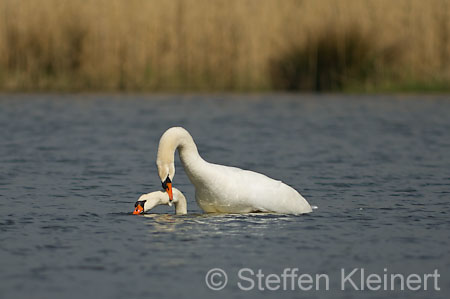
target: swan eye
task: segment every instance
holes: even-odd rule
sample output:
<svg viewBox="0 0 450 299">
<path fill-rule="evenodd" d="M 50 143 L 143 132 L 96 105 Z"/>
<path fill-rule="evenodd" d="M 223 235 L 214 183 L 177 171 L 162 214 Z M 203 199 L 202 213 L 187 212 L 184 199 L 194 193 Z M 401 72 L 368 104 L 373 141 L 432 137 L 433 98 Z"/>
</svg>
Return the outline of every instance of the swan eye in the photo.
<svg viewBox="0 0 450 299">
<path fill-rule="evenodd" d="M 146 201 L 147 200 L 142 200 L 144 201 L 137 201 L 135 204 L 135 209 L 138 205 L 142 205 L 140 206 L 144 207 L 144 205 Z"/>
<path fill-rule="evenodd" d="M 165 191 L 168 187 L 167 184 L 170 183 L 171 183 L 171 181 L 169 177 L 169 175 L 163 183 L 162 181 L 162 187 Z"/>
</svg>

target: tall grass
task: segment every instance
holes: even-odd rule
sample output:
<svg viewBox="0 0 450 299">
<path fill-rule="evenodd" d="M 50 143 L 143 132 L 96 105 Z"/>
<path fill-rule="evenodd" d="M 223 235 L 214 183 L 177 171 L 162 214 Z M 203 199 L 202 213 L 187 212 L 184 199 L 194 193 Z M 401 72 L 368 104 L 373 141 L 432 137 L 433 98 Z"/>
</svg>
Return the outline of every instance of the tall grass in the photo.
<svg viewBox="0 0 450 299">
<path fill-rule="evenodd" d="M 448 84 L 450 80 L 450 1 L 446 0 L 267 0 L 54 0 L 0 0 L 0 90 L 67 90 L 200 91 L 292 89 L 325 90 L 356 88 L 361 90 L 406 85 L 411 82 Z"/>
</svg>

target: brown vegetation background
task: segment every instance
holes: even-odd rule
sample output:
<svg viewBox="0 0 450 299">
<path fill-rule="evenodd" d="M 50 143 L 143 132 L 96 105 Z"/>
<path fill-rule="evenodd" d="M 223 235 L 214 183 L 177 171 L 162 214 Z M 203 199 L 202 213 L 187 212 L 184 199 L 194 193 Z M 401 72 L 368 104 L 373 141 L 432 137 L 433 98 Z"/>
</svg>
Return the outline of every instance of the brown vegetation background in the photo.
<svg viewBox="0 0 450 299">
<path fill-rule="evenodd" d="M 256 91 L 277 89 L 290 90 L 401 90 L 415 89 L 448 90 L 450 79 L 450 1 L 446 0 L 253 0 L 50 0 L 0 0 L 0 91 L 75 91 L 79 90 L 116 91 Z"/>
</svg>

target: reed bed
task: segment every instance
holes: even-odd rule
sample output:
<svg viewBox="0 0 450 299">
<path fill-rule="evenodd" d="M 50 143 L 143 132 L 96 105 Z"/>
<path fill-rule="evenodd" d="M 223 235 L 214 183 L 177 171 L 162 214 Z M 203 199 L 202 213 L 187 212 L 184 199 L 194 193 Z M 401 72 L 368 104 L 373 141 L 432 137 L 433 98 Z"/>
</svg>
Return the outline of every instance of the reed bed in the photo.
<svg viewBox="0 0 450 299">
<path fill-rule="evenodd" d="M 448 86 L 450 79 L 450 1 L 446 0 L 302 0 L 173 0 L 169 1 L 149 0 L 0 0 L 0 90 L 9 91 L 88 90 L 107 91 L 254 91 L 278 89 L 299 90 L 375 90 L 403 86 Z"/>
</svg>

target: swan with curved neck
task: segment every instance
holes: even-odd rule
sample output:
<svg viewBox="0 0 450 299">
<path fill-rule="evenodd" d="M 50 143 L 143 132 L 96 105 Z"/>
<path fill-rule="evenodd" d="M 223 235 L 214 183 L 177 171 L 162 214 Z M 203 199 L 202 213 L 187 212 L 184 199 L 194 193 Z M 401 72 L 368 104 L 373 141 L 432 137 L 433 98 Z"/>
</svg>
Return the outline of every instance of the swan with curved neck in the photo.
<svg viewBox="0 0 450 299">
<path fill-rule="evenodd" d="M 199 206 L 206 212 L 235 213 L 264 212 L 271 212 L 297 214 L 308 213 L 312 211 L 311 206 L 295 189 L 281 182 L 270 178 L 262 174 L 238 168 L 209 163 L 202 159 L 198 152 L 196 144 L 188 131 L 180 127 L 174 127 L 167 130 L 160 139 L 156 162 L 163 187 L 169 196 L 169 201 L 174 200 L 172 182 L 175 174 L 174 155 L 178 149 L 181 162 L 189 179 L 195 188 L 195 199 Z"/>
<path fill-rule="evenodd" d="M 172 205 L 172 202 L 175 206 L 175 210 L 177 215 L 182 215 L 187 214 L 187 204 L 186 199 L 182 192 L 175 188 L 172 188 L 173 193 L 173 199 L 171 202 L 169 199 L 169 195 L 167 192 L 157 191 L 141 195 L 138 200 L 135 204 L 135 210 L 132 214 L 141 214 L 147 212 L 153 208 L 158 205 Z"/>
</svg>

